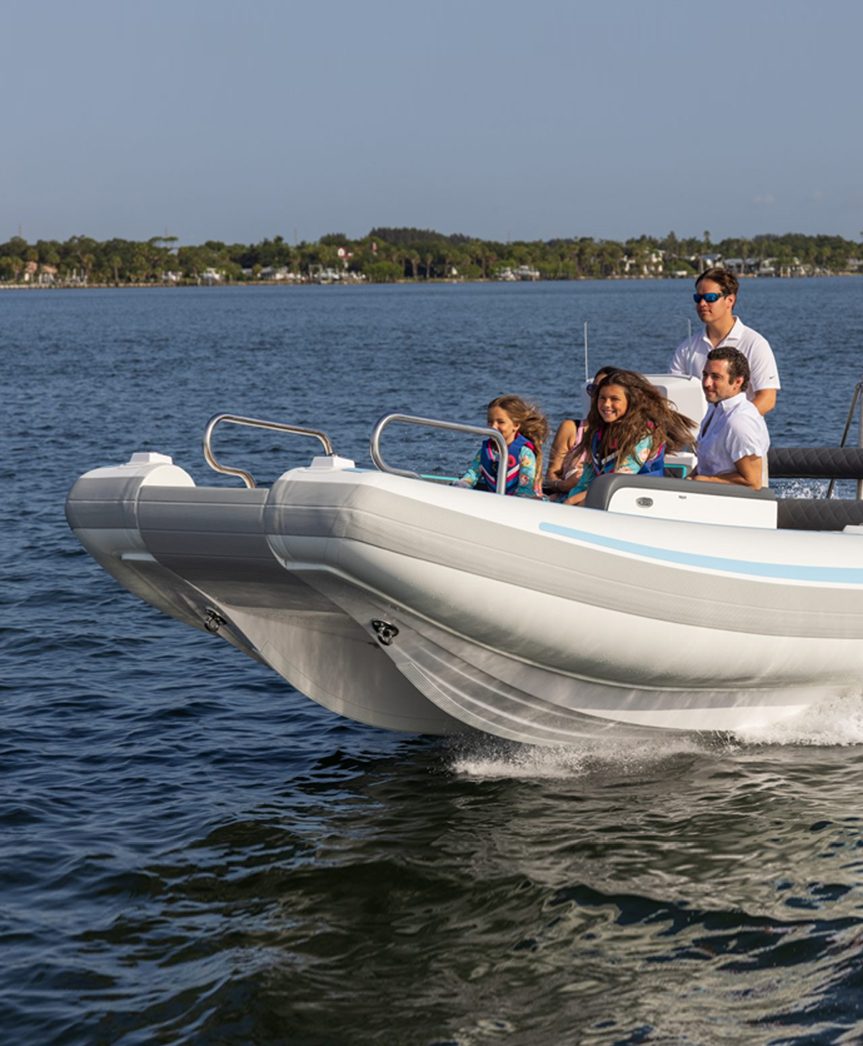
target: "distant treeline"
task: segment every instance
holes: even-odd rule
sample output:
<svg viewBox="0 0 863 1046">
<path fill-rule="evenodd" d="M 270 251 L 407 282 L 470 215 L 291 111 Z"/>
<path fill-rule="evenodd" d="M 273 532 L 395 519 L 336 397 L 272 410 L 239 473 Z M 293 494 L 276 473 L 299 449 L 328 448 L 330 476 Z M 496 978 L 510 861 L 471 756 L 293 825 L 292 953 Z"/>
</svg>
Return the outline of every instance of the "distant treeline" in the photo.
<svg viewBox="0 0 863 1046">
<path fill-rule="evenodd" d="M 585 237 L 505 243 L 411 228 L 376 228 L 358 240 L 333 232 L 312 243 L 289 244 L 280 235 L 249 246 L 210 240 L 198 246 L 178 246 L 175 236 L 155 237 L 143 242 L 120 239 L 101 241 L 78 235 L 65 241 L 39 240 L 32 244 L 19 235 L 0 245 L 0 281 L 7 283 L 56 284 L 140 284 L 174 282 L 335 279 L 345 276 L 376 282 L 439 279 L 539 278 L 551 280 L 693 275 L 705 265 L 721 261 L 743 274 L 776 275 L 855 273 L 860 267 L 861 245 L 838 236 L 793 234 L 759 235 L 749 239 L 726 239 L 713 244 L 708 231 L 699 238 L 678 238 L 673 231 L 663 238 L 643 236 L 623 242 Z"/>
</svg>

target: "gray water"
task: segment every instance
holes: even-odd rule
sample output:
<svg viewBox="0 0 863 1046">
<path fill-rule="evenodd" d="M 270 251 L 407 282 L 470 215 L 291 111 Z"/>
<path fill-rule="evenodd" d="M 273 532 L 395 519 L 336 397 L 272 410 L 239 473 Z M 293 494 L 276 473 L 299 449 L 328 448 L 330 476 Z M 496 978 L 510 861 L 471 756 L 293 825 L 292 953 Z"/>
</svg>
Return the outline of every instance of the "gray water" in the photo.
<svg viewBox="0 0 863 1046">
<path fill-rule="evenodd" d="M 147 448 L 170 454 L 201 483 L 233 483 L 204 467 L 199 443 L 207 417 L 223 410 L 325 428 L 339 452 L 367 464 L 371 424 L 389 409 L 481 423 L 486 401 L 504 390 L 535 397 L 554 421 L 570 413 L 583 368 L 583 323 L 589 322 L 590 361 L 660 371 L 694 315 L 688 283 L 623 283 L 3 292 L 0 296 L 4 422 L 0 436 L 0 607 L 0 945 L 0 1039 L 36 1043 L 716 1043 L 845 1043 L 863 1038 L 863 690 L 758 736 L 593 743 L 563 751 L 401 736 L 341 720 L 217 639 L 182 627 L 121 591 L 80 549 L 62 517 L 65 493 L 80 473 Z M 863 281 L 836 279 L 746 282 L 738 312 L 771 340 L 781 366 L 784 390 L 769 423 L 775 444 L 837 442 L 861 366 Z M 219 433 L 217 452 L 267 482 L 314 449 L 290 438 L 239 431 Z M 406 429 L 385 447 L 393 463 L 459 468 L 475 448 Z"/>
</svg>

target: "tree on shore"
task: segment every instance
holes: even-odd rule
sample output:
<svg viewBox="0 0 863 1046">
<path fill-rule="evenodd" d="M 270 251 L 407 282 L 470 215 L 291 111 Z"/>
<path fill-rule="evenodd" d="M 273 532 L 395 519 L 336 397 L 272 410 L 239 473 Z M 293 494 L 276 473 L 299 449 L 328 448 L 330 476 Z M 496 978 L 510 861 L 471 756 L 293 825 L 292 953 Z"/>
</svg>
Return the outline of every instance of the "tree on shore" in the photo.
<svg viewBox="0 0 863 1046">
<path fill-rule="evenodd" d="M 330 268 L 375 282 L 414 281 L 452 278 L 493 279 L 505 269 L 536 268 L 543 279 L 609 278 L 697 272 L 706 259 L 741 258 L 748 272 L 762 268 L 789 274 L 863 272 L 863 244 L 832 235 L 766 234 L 724 240 L 714 245 L 708 229 L 699 237 L 680 237 L 673 231 L 660 238 L 643 235 L 623 241 L 577 237 L 503 243 L 425 229 L 377 227 L 355 241 L 341 233 L 328 233 L 316 242 L 290 245 L 280 234 L 256 244 L 228 244 L 210 239 L 199 245 L 179 245 L 175 236 L 156 236 L 142 242 L 115 238 L 102 242 L 80 234 L 61 241 L 39 239 L 34 245 L 18 235 L 0 244 L 0 282 L 16 284 L 26 280 L 75 284 L 100 283 L 120 285 L 153 284 L 167 280 L 194 283 L 210 270 L 231 281 L 255 281 L 268 275 L 287 272 L 307 278 Z"/>
</svg>

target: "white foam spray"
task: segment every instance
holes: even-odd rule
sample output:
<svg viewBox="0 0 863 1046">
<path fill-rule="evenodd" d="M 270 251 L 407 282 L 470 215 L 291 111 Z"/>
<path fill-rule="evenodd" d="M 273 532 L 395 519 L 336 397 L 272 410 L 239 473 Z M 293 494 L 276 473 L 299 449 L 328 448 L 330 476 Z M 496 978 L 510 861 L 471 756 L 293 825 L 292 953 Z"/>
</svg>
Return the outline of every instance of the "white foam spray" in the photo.
<svg viewBox="0 0 863 1046">
<path fill-rule="evenodd" d="M 863 745 L 863 688 L 815 704 L 800 714 L 769 725 L 751 727 L 737 731 L 732 735 L 704 734 L 659 734 L 645 738 L 615 737 L 612 731 L 599 738 L 586 738 L 572 745 L 548 747 L 525 745 L 487 738 L 461 742 L 450 765 L 452 773 L 477 780 L 505 779 L 566 780 L 611 772 L 616 775 L 641 774 L 652 767 L 693 756 L 733 754 L 748 746 L 768 747 L 801 746 L 826 747 Z"/>
<path fill-rule="evenodd" d="M 814 480 L 789 479 L 789 480 L 777 480 L 774 486 L 778 499 L 794 499 L 815 500 L 824 499 L 827 486 L 826 481 Z"/>
<path fill-rule="evenodd" d="M 764 726 L 749 728 L 735 732 L 735 737 L 745 744 L 778 745 L 844 746 L 863 744 L 863 689 L 859 689 L 838 697 L 833 697 L 814 704 L 798 715 Z"/>
<path fill-rule="evenodd" d="M 615 737 L 610 733 L 598 739 L 586 739 L 570 745 L 549 747 L 518 744 L 483 739 L 461 747 L 450 768 L 457 774 L 476 779 L 529 779 L 560 780 L 580 778 L 610 771 L 618 774 L 643 773 L 645 768 L 680 757 L 701 754 L 714 747 L 711 742 L 694 735 L 662 735 L 634 740 L 630 737 Z"/>
</svg>

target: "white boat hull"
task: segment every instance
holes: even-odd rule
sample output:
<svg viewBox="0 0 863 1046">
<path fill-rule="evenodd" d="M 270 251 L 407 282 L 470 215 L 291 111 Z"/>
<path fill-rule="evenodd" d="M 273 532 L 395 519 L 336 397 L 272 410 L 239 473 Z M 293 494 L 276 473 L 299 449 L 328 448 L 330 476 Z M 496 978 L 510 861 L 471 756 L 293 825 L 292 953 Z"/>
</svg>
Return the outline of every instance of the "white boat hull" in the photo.
<svg viewBox="0 0 863 1046">
<path fill-rule="evenodd" d="M 269 491 L 195 487 L 182 469 L 153 461 L 95 471 L 81 478 L 70 494 L 66 515 L 84 545 L 122 583 L 161 609 L 201 628 L 207 627 L 280 673 L 298 689 L 331 710 L 384 728 L 443 734 L 471 728 L 523 742 L 558 745 L 603 730 L 735 731 L 768 724 L 858 687 L 863 674 L 863 537 L 855 533 L 776 531 L 754 516 L 755 526 L 696 523 L 493 496 L 351 467 L 338 458 L 286 473 Z"/>
</svg>

